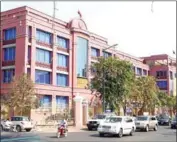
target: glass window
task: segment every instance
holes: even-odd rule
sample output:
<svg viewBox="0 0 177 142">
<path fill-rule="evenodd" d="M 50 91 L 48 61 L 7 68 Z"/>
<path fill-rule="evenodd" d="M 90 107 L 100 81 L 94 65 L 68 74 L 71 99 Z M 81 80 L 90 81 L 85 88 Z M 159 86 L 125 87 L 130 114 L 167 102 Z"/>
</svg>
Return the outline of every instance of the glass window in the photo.
<svg viewBox="0 0 177 142">
<path fill-rule="evenodd" d="M 77 54 L 76 59 L 76 60 L 77 66 L 76 64 L 77 72 L 77 76 L 80 77 L 86 77 L 86 70 L 88 63 L 88 40 L 84 39 L 85 38 L 78 37 L 77 42 L 77 46 L 76 53 L 77 51 L 76 56 Z"/>
<path fill-rule="evenodd" d="M 47 71 L 36 70 L 35 73 L 35 82 L 41 84 L 50 84 L 51 81 L 50 80 L 51 76 L 50 78 L 51 73 Z"/>
<path fill-rule="evenodd" d="M 158 81 L 156 82 L 158 87 L 161 88 L 166 88 L 167 86 L 167 81 Z"/>
<path fill-rule="evenodd" d="M 47 64 L 51 63 L 51 52 L 47 50 L 37 48 L 36 51 L 36 61 L 44 63 L 49 63 Z"/>
<path fill-rule="evenodd" d="M 147 70 L 143 70 L 143 75 L 147 75 Z"/>
<path fill-rule="evenodd" d="M 15 47 L 8 47 L 10 48 L 6 48 L 2 49 L 4 50 L 4 61 L 14 61 L 15 59 Z"/>
<path fill-rule="evenodd" d="M 6 69 L 8 70 L 3 70 L 3 83 L 10 83 L 12 81 L 13 77 L 15 74 L 15 70 L 13 69 Z"/>
<path fill-rule="evenodd" d="M 43 95 L 41 99 L 40 100 L 40 106 L 43 107 L 50 107 L 51 106 L 52 96 L 50 95 Z"/>
<path fill-rule="evenodd" d="M 12 28 L 4 30 L 4 40 L 12 40 L 16 38 L 16 28 Z"/>
<path fill-rule="evenodd" d="M 112 56 L 112 54 L 107 52 L 103 51 L 103 57 L 106 58 Z"/>
<path fill-rule="evenodd" d="M 57 45 L 63 48 L 68 48 L 68 39 L 61 37 L 57 36 Z"/>
<path fill-rule="evenodd" d="M 67 67 L 68 65 L 68 56 L 66 55 L 61 54 L 57 54 L 57 65 L 63 67 Z"/>
<path fill-rule="evenodd" d="M 137 75 L 142 75 L 142 69 L 141 68 L 137 68 Z"/>
<path fill-rule="evenodd" d="M 68 86 L 68 75 L 62 74 L 57 74 L 57 85 L 60 86 Z"/>
<path fill-rule="evenodd" d="M 38 29 L 36 31 L 36 37 L 37 41 L 42 42 L 49 44 L 51 44 L 52 34 Z"/>
<path fill-rule="evenodd" d="M 93 48 L 92 46 L 91 51 L 91 56 L 96 57 L 100 56 L 99 55 L 99 49 Z"/>
<path fill-rule="evenodd" d="M 56 101 L 57 107 L 59 107 L 64 109 L 68 107 L 69 103 L 69 98 L 66 96 L 56 96 Z"/>
</svg>

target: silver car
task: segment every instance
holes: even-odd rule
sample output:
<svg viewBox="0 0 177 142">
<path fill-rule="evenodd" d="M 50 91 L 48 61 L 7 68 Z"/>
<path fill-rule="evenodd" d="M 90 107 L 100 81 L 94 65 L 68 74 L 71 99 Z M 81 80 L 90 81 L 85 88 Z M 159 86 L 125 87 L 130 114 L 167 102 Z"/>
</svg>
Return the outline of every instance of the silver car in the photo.
<svg viewBox="0 0 177 142">
<path fill-rule="evenodd" d="M 155 116 L 137 116 L 136 119 L 135 123 L 137 131 L 138 130 L 145 130 L 147 133 L 149 130 L 150 129 L 154 129 L 152 130 L 157 131 L 158 126 L 158 122 Z"/>
</svg>

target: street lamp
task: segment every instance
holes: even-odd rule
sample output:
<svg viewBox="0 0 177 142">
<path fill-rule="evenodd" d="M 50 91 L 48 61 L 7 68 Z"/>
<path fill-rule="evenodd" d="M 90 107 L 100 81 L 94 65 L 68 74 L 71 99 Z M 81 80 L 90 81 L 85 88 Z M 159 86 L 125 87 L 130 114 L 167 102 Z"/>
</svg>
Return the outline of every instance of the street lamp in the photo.
<svg viewBox="0 0 177 142">
<path fill-rule="evenodd" d="M 102 105 L 103 109 L 103 113 L 105 113 L 105 75 L 104 64 L 103 67 L 103 95 L 102 93 L 103 97 L 103 100 Z M 103 53 L 104 52 L 109 49 L 113 47 L 115 48 L 118 44 L 115 44 L 113 45 L 103 49 Z"/>
</svg>

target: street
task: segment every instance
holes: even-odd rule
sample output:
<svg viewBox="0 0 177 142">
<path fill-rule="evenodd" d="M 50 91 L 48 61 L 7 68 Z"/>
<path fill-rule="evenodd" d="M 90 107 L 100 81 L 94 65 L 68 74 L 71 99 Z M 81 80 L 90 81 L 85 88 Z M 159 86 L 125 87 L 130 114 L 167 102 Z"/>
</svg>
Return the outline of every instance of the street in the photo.
<svg viewBox="0 0 177 142">
<path fill-rule="evenodd" d="M 69 132 L 68 136 L 65 138 L 61 138 L 57 139 L 56 137 L 56 133 L 40 132 L 29 132 L 13 133 L 5 132 L 1 133 L 1 142 L 45 142 L 56 142 L 60 141 L 65 142 L 73 142 L 71 141 L 80 142 L 96 142 L 109 141 L 113 142 L 122 141 L 134 141 L 139 142 L 137 141 L 146 142 L 157 142 L 157 141 L 161 142 L 165 141 L 172 142 L 176 142 L 176 130 L 174 129 L 170 129 L 169 126 L 159 126 L 158 131 L 140 132 L 135 132 L 133 136 L 125 136 L 121 138 L 114 137 L 110 136 L 107 136 L 100 138 L 97 131 L 90 131 L 84 130 L 81 132 Z"/>
</svg>

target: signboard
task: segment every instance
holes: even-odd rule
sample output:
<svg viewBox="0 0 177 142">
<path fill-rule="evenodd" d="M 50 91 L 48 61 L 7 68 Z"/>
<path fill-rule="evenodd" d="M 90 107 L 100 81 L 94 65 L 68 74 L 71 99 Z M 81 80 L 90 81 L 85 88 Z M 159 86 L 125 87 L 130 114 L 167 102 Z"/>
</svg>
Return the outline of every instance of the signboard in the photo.
<svg viewBox="0 0 177 142">
<path fill-rule="evenodd" d="M 85 78 L 77 78 L 77 87 L 80 88 L 85 88 L 88 84 L 88 80 Z"/>
</svg>

